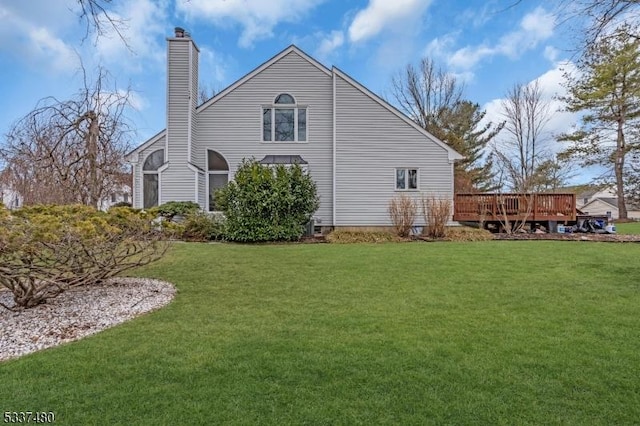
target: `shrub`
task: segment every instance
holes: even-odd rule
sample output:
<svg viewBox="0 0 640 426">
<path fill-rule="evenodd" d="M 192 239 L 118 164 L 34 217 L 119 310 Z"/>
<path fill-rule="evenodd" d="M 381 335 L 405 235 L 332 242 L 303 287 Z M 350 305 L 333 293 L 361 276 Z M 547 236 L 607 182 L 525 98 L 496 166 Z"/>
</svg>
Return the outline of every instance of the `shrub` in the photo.
<svg viewBox="0 0 640 426">
<path fill-rule="evenodd" d="M 221 217 L 212 215 L 201 211 L 188 214 L 183 224 L 182 238 L 191 241 L 202 241 L 221 240 L 224 235 L 224 223 Z"/>
<path fill-rule="evenodd" d="M 494 238 L 493 234 L 485 229 L 473 228 L 471 227 L 462 226 L 458 227 L 447 227 L 445 233 L 445 239 L 451 241 L 482 241 L 493 240 Z"/>
<path fill-rule="evenodd" d="M 426 198 L 424 196 L 421 200 L 422 208 L 425 224 L 423 234 L 434 239 L 444 238 L 446 234 L 446 225 L 451 214 L 451 200 L 442 198 L 436 198 L 434 195 Z"/>
<path fill-rule="evenodd" d="M 390 200 L 388 208 L 388 212 L 397 235 L 400 237 L 405 238 L 409 236 L 417 214 L 417 205 L 414 199 L 404 194 L 395 197 Z"/>
<path fill-rule="evenodd" d="M 154 229 L 148 216 L 126 208 L 115 208 L 106 213 L 87 206 L 72 205 L 68 206 L 41 206 L 25 208 L 12 212 L 0 207 L 0 285 L 12 291 L 15 307 L 3 306 L 9 309 L 34 307 L 72 287 L 96 283 L 134 267 L 149 263 L 160 258 L 166 250 L 167 245 L 160 240 L 160 234 Z"/>
<path fill-rule="evenodd" d="M 390 232 L 382 231 L 356 231 L 336 230 L 327 235 L 326 240 L 331 243 L 345 244 L 354 243 L 373 243 L 394 242 L 401 241 L 399 237 Z"/>
<path fill-rule="evenodd" d="M 189 201 L 171 201 L 149 210 L 151 212 L 163 217 L 168 220 L 174 219 L 174 216 L 181 216 L 186 217 L 187 215 L 201 210 L 199 204 Z"/>
<path fill-rule="evenodd" d="M 127 207 L 132 207 L 132 205 L 130 202 L 120 201 L 122 202 L 118 202 L 112 205 L 110 208 Z"/>
<path fill-rule="evenodd" d="M 299 165 L 285 166 L 280 164 L 274 168 L 263 165 L 252 159 L 243 161 L 236 172 L 234 180 L 215 194 L 218 207 L 223 211 L 226 218 L 225 227 L 225 238 L 231 241 L 243 242 L 286 241 L 298 240 L 302 235 L 305 227 L 319 206 L 319 202 L 315 184 L 309 174 L 301 169 Z"/>
</svg>

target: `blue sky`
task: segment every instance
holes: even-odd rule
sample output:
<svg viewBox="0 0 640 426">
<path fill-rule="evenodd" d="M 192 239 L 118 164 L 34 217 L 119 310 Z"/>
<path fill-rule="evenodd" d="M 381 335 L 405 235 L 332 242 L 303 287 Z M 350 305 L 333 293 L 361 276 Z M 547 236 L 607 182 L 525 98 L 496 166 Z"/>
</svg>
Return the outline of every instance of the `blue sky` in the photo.
<svg viewBox="0 0 640 426">
<path fill-rule="evenodd" d="M 79 56 L 89 71 L 100 63 L 111 72 L 119 90 L 132 89 L 134 110 L 129 116 L 137 131 L 136 141 L 140 143 L 163 128 L 165 120 L 165 37 L 172 35 L 175 25 L 187 29 L 200 48 L 200 83 L 219 91 L 293 43 L 328 66 L 335 65 L 380 95 L 389 98 L 392 76 L 411 62 L 416 63 L 425 54 L 465 82 L 465 97 L 482 105 L 493 120 L 500 120 L 500 100 L 514 83 L 527 83 L 538 79 L 548 99 L 561 92 L 562 68 L 571 57 L 569 31 L 556 24 L 556 14 L 548 1 L 526 0 L 518 3 L 513 0 L 135 0 L 114 0 L 109 7 L 112 14 L 127 21 L 125 33 L 130 49 L 115 35 L 83 41 L 84 29 L 78 18 L 78 6 L 76 0 L 0 0 L 0 112 L 0 134 L 6 133 L 13 122 L 33 109 L 39 99 L 49 95 L 65 100 L 80 88 Z M 566 113 L 555 113 L 548 127 L 549 134 L 568 130 L 576 118 Z"/>
</svg>

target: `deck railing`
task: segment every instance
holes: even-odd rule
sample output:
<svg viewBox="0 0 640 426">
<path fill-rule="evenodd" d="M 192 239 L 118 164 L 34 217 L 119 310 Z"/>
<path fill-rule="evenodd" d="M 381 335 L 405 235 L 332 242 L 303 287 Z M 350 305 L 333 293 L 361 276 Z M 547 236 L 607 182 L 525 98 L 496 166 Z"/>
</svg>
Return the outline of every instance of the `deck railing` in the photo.
<svg viewBox="0 0 640 426">
<path fill-rule="evenodd" d="M 502 221 L 506 218 L 511 221 L 515 220 L 524 221 L 575 221 L 576 215 L 575 193 L 534 193 L 530 194 L 520 193 L 481 193 L 479 194 L 456 194 L 454 202 L 454 220 L 476 222 Z"/>
</svg>

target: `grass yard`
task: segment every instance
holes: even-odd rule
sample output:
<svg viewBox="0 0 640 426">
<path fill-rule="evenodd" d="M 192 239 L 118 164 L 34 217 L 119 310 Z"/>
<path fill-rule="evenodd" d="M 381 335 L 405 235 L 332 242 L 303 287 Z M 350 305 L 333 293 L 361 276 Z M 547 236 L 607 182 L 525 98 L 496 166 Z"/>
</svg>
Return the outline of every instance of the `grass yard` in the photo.
<svg viewBox="0 0 640 426">
<path fill-rule="evenodd" d="M 638 222 L 617 223 L 615 224 L 616 228 L 616 232 L 619 234 L 624 234 L 628 235 L 633 234 L 633 235 L 640 234 L 640 221 L 636 221 Z"/>
<path fill-rule="evenodd" d="M 471 243 L 419 243 L 364 245 L 264 245 L 176 244 L 165 261 L 136 272 L 174 282 L 180 290 L 174 302 L 165 308 L 81 341 L 0 364 L 0 411 L 55 411 L 58 424 L 80 425 L 207 424 L 538 424 L 612 425 L 637 424 L 640 420 L 640 244 L 533 241 L 491 241 Z"/>
</svg>

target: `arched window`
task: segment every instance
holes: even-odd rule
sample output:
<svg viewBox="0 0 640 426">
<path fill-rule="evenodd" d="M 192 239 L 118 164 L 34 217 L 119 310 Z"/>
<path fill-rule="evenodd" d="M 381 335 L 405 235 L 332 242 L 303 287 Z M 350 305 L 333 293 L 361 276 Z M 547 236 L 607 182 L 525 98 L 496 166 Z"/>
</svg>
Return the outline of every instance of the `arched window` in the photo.
<svg viewBox="0 0 640 426">
<path fill-rule="evenodd" d="M 214 211 L 218 210 L 215 198 L 215 191 L 227 185 L 229 173 L 229 167 L 227 162 L 223 156 L 217 152 L 212 150 L 207 150 L 207 159 L 209 202 L 209 211 Z"/>
<path fill-rule="evenodd" d="M 276 104 L 290 104 L 294 105 L 296 104 L 295 99 L 291 95 L 284 93 L 277 96 L 274 102 Z"/>
<path fill-rule="evenodd" d="M 158 169 L 164 164 L 164 149 L 160 149 L 151 153 L 146 159 L 143 165 L 143 208 L 150 208 L 158 205 L 159 201 L 159 176 Z"/>
<path fill-rule="evenodd" d="M 274 142 L 286 141 L 297 142 L 305 142 L 307 138 L 307 108 L 299 106 L 292 95 L 285 93 L 281 93 L 275 99 L 273 105 L 264 107 L 262 111 L 263 135 L 263 141 Z"/>
</svg>

